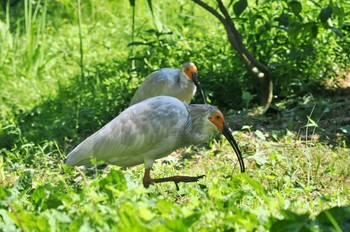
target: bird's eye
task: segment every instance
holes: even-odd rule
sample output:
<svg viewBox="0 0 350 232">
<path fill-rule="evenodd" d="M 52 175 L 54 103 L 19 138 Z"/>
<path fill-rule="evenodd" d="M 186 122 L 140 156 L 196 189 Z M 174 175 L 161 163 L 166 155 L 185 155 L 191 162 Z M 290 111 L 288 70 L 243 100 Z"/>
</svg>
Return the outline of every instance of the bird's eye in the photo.
<svg viewBox="0 0 350 232">
<path fill-rule="evenodd" d="M 216 115 L 216 119 L 219 120 L 221 117 L 218 115 Z"/>
</svg>

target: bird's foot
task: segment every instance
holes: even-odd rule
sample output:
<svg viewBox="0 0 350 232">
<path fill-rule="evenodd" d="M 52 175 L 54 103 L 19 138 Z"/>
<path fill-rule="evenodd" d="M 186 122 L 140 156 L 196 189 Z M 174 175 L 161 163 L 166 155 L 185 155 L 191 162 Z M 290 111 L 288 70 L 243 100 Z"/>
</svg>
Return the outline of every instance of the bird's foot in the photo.
<svg viewBox="0 0 350 232">
<path fill-rule="evenodd" d="M 153 179 L 149 177 L 147 179 L 146 175 L 143 180 L 143 184 L 145 188 L 148 188 L 150 184 L 155 183 L 169 182 L 172 181 L 175 183 L 177 191 L 179 188 L 178 183 L 183 182 L 196 182 L 200 179 L 204 177 L 205 177 L 205 175 L 201 175 L 199 176 L 174 176 L 162 178 Z"/>
</svg>

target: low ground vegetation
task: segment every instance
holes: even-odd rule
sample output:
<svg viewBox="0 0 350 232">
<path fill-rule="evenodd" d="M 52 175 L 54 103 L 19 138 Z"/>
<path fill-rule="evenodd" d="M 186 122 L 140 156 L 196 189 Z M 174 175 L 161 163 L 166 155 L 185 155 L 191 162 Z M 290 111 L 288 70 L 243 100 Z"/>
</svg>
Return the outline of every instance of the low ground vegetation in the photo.
<svg viewBox="0 0 350 232">
<path fill-rule="evenodd" d="M 78 6 L 79 1 L 23 1 L 15 5 L 3 4 L 0 13 L 0 103 L 0 231 L 155 231 L 235 231 L 350 231 L 349 182 L 350 109 L 349 104 L 349 21 L 344 15 L 349 15 L 349 4 L 306 1 L 252 2 L 236 20 L 247 47 L 272 69 L 275 87 L 274 110 L 266 112 L 258 106 L 257 89 L 245 68 L 229 46 L 224 29 L 207 13 L 194 4 L 184 1 L 154 3 L 152 12 L 146 2 L 135 7 L 135 28 L 132 27 L 132 9 L 129 1 L 84 1 Z M 182 183 L 178 192 L 172 183 L 152 185 L 149 189 L 142 188 L 143 165 L 122 169 L 114 166 L 79 170 L 65 166 L 62 161 L 69 151 L 87 136 L 97 130 L 127 107 L 133 93 L 147 74 L 161 67 L 179 67 L 185 60 L 197 63 L 202 85 L 210 102 L 221 108 L 244 154 L 247 172 L 241 175 L 232 147 L 220 136 L 209 144 L 181 149 L 154 164 L 153 175 L 159 177 L 182 174 L 207 176 L 196 183 Z"/>
</svg>

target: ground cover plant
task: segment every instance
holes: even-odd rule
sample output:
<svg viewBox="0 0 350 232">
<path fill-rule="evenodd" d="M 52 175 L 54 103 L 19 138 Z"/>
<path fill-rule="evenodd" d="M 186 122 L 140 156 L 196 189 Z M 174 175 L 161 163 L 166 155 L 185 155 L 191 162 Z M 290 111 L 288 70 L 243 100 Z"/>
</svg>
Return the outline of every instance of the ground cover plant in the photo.
<svg viewBox="0 0 350 232">
<path fill-rule="evenodd" d="M 244 1 L 225 1 L 248 48 L 271 69 L 274 83 L 273 109 L 266 112 L 258 105 L 257 88 L 241 61 L 228 44 L 224 28 L 207 12 L 191 1 L 137 1 L 132 8 L 133 1 L 64 1 L 25 1 L 1 1 L 0 22 L 0 230 L 9 231 L 260 231 L 350 231 L 349 182 L 350 103 L 349 98 L 349 4 L 345 2 L 330 3 L 326 1 L 247 1 L 247 7 L 237 15 L 238 4 L 244 5 Z M 113 166 L 78 170 L 64 165 L 62 161 L 71 149 L 89 135 L 97 130 L 127 107 L 133 93 L 147 74 L 161 67 L 178 67 L 186 61 L 196 62 L 200 80 L 210 102 L 222 110 L 243 152 L 247 172 L 240 174 L 235 154 L 229 144 L 219 136 L 211 143 L 180 149 L 156 163 L 153 168 L 154 177 L 177 175 L 207 175 L 197 183 L 181 183 L 179 192 L 173 183 L 158 184 L 146 189 L 142 187 L 143 165 L 124 169 Z M 216 1 L 207 1 L 214 7 Z"/>
</svg>

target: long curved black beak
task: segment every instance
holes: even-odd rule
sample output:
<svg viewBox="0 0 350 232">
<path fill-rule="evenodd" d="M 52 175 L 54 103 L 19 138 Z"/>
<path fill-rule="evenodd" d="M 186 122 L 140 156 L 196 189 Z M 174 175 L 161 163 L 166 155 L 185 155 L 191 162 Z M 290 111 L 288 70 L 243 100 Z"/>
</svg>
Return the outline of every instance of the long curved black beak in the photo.
<svg viewBox="0 0 350 232">
<path fill-rule="evenodd" d="M 195 85 L 198 89 L 200 93 L 203 103 L 204 104 L 206 104 L 206 99 L 203 91 L 198 80 L 198 77 L 196 73 L 193 73 L 192 76 L 192 80 Z"/>
<path fill-rule="evenodd" d="M 240 164 L 241 172 L 245 172 L 245 167 L 242 155 L 236 142 L 233 136 L 228 127 L 224 124 L 223 125 L 222 134 L 224 135 L 229 142 L 230 144 L 234 150 L 238 158 L 239 164 Z"/>
</svg>

